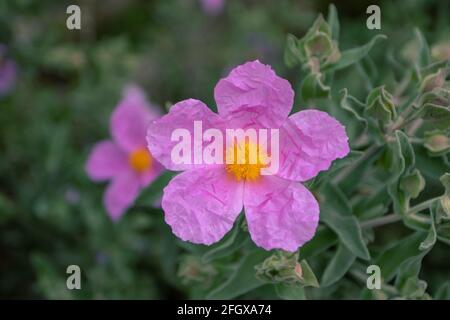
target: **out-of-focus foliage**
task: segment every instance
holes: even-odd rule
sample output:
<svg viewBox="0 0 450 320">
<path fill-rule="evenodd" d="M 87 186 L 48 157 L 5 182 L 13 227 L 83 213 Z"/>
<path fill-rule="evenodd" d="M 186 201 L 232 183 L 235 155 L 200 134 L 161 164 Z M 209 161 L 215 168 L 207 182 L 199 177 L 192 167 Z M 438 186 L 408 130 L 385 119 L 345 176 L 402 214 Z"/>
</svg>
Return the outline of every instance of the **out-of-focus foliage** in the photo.
<svg viewBox="0 0 450 320">
<path fill-rule="evenodd" d="M 7 0 L 0 3 L 0 42 L 8 46 L 8 54 L 18 65 L 18 80 L 13 90 L 0 99 L 0 297 L 5 298 L 248 298 L 317 299 L 330 298 L 383 299 L 387 298 L 450 299 L 450 192 L 449 163 L 450 91 L 448 79 L 450 53 L 450 5 L 444 1 L 381 2 L 382 30 L 366 29 L 366 8 L 372 1 L 349 1 L 330 6 L 327 1 L 296 1 L 227 0 L 222 13 L 207 15 L 196 0 L 138 1 L 78 1 L 82 11 L 82 31 L 69 31 L 66 27 L 66 7 L 74 1 Z M 141 194 L 135 206 L 117 223 L 110 222 L 102 205 L 103 186 L 90 182 L 83 169 L 91 145 L 108 136 L 109 115 L 120 97 L 123 86 L 132 82 L 140 84 L 162 111 L 173 102 L 195 96 L 215 109 L 212 93 L 215 83 L 232 67 L 254 58 L 271 65 L 279 75 L 289 79 L 296 92 L 294 111 L 309 107 L 325 110 L 345 124 L 352 150 L 348 157 L 335 162 L 330 169 L 307 183 L 321 205 L 321 222 L 315 237 L 295 254 L 267 252 L 255 247 L 250 239 L 243 218 L 237 221 L 233 230 L 220 242 L 210 247 L 183 243 L 174 236 L 163 220 L 162 210 L 151 207 L 170 178 L 169 172 Z M 73 264 L 80 265 L 82 272 L 82 290 L 66 290 L 66 267 Z M 366 285 L 366 267 L 373 264 L 381 266 L 382 290 L 367 290 Z"/>
</svg>

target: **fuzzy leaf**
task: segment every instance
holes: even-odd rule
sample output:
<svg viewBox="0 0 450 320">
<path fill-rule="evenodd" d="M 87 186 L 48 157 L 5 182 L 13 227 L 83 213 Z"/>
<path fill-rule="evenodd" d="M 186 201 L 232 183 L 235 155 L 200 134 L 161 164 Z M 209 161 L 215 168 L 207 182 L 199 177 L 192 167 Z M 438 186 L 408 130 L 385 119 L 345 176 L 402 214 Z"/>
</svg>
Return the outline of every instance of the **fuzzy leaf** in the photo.
<svg viewBox="0 0 450 320">
<path fill-rule="evenodd" d="M 336 63 L 328 65 L 322 69 L 324 72 L 328 72 L 340 70 L 354 64 L 362 59 L 367 55 L 378 40 L 384 39 L 388 38 L 384 35 L 380 35 L 380 34 L 373 37 L 369 42 L 362 46 L 344 51 L 341 53 L 341 57 Z"/>
<path fill-rule="evenodd" d="M 321 283 L 321 287 L 329 286 L 340 280 L 342 278 L 352 265 L 356 258 L 356 256 L 349 250 L 348 250 L 346 246 L 341 243 L 338 247 L 336 252 L 329 264 L 327 266 L 322 276 Z"/>
</svg>

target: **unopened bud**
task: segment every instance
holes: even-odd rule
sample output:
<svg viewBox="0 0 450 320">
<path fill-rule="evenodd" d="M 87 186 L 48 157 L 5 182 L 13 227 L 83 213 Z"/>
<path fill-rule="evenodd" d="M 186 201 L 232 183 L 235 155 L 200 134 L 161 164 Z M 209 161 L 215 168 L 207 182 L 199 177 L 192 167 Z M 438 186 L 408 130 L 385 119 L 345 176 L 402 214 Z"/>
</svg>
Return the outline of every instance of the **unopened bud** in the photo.
<svg viewBox="0 0 450 320">
<path fill-rule="evenodd" d="M 416 198 L 424 188 L 425 186 L 425 180 L 417 169 L 415 169 L 411 174 L 406 176 L 401 179 L 400 183 L 400 187 L 408 196 L 412 198 Z"/>
<path fill-rule="evenodd" d="M 369 95 L 366 103 L 367 107 L 366 111 L 368 115 L 384 123 L 388 123 L 392 121 L 396 117 L 396 113 L 395 106 L 393 102 L 393 97 L 383 86 L 373 89 Z"/>
<path fill-rule="evenodd" d="M 431 153 L 437 155 L 441 155 L 449 151 L 450 149 L 450 141 L 449 137 L 444 133 L 446 132 L 438 131 L 433 131 L 425 134 L 424 147 Z"/>
<path fill-rule="evenodd" d="M 442 69 L 440 69 L 435 73 L 431 74 L 425 77 L 423 81 L 422 80 L 421 89 L 420 87 L 421 92 L 429 92 L 436 88 L 441 88 L 443 87 L 445 83 L 445 79 L 447 75 L 447 71 Z"/>
</svg>

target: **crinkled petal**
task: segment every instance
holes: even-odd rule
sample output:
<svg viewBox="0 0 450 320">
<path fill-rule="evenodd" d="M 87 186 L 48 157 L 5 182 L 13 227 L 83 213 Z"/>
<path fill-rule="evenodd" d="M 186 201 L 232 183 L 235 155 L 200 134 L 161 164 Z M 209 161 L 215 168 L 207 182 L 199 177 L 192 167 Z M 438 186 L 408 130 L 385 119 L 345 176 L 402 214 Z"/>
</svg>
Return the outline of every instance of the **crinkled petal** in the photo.
<svg viewBox="0 0 450 320">
<path fill-rule="evenodd" d="M 312 178 L 317 175 L 319 171 L 326 170 L 329 168 L 333 160 L 345 157 L 350 151 L 346 132 L 344 126 L 335 119 L 325 112 L 314 110 L 305 110 L 290 116 L 284 125 L 280 130 L 280 167 L 277 175 L 284 178 L 297 181 L 305 181 Z"/>
<path fill-rule="evenodd" d="M 109 179 L 129 169 L 128 162 L 126 153 L 119 148 L 113 141 L 103 141 L 96 144 L 90 154 L 85 168 L 88 175 L 92 180 L 99 181 Z"/>
<path fill-rule="evenodd" d="M 309 190 L 299 183 L 279 178 L 275 176 L 264 176 L 259 180 L 246 183 L 244 191 L 244 198 L 245 214 L 250 234 L 254 242 L 259 246 L 267 250 L 276 249 L 280 249 L 291 252 L 295 251 L 314 236 L 319 220 L 319 206 L 316 200 Z"/>
<path fill-rule="evenodd" d="M 211 127 L 222 131 L 224 125 L 222 120 L 218 115 L 214 113 L 202 102 L 194 99 L 189 99 L 174 104 L 170 109 L 169 113 L 158 119 L 152 121 L 148 129 L 147 136 L 148 147 L 153 157 L 168 169 L 177 171 L 182 170 L 186 170 L 208 166 L 201 160 L 198 164 L 194 164 L 194 139 L 202 139 L 202 133 Z M 172 159 L 171 153 L 175 146 L 186 140 L 176 140 L 172 141 L 172 136 L 174 130 L 185 129 L 189 132 L 191 143 L 187 144 L 189 148 L 191 156 L 188 163 L 178 163 Z M 201 121 L 202 129 L 200 135 L 194 135 L 194 121 Z M 200 155 L 204 148 L 210 141 L 201 142 Z"/>
<path fill-rule="evenodd" d="M 125 172 L 115 177 L 107 188 L 104 197 L 104 204 L 106 208 L 108 213 L 112 220 L 118 220 L 125 212 L 128 208 L 132 206 L 139 193 L 140 187 L 140 182 L 138 176 L 134 172 L 128 171 L 130 172 Z"/>
<path fill-rule="evenodd" d="M 172 179 L 164 191 L 162 202 L 162 207 L 165 213 L 165 221 L 171 226 L 173 233 L 183 240 L 199 244 L 204 244 L 209 245 L 218 241 L 231 229 L 235 220 L 241 211 L 243 204 L 243 183 L 239 183 L 228 176 L 224 168 L 220 168 L 192 170 L 183 172 Z"/>
<path fill-rule="evenodd" d="M 137 87 L 129 87 L 124 93 L 124 97 L 118 105 L 112 115 L 110 126 L 111 134 L 118 145 L 128 152 L 132 152 L 139 148 L 145 148 L 146 144 L 146 140 L 145 140 L 147 128 L 150 122 L 157 117 L 156 108 L 150 106 L 145 97 L 145 94 Z"/>
<path fill-rule="evenodd" d="M 159 163 L 155 160 L 153 160 L 152 164 L 150 169 L 144 172 L 139 176 L 141 184 L 142 187 L 146 187 L 150 184 L 164 171 L 164 167 Z"/>
<path fill-rule="evenodd" d="M 290 84 L 287 80 L 278 77 L 269 65 L 265 65 L 257 61 L 248 62 L 233 69 L 229 75 L 225 78 L 220 80 L 216 86 L 214 94 L 218 109 L 219 114 L 230 121 L 234 127 L 239 127 L 243 129 L 250 127 L 257 127 L 272 128 L 281 126 L 287 117 L 293 105 L 294 93 Z"/>
</svg>

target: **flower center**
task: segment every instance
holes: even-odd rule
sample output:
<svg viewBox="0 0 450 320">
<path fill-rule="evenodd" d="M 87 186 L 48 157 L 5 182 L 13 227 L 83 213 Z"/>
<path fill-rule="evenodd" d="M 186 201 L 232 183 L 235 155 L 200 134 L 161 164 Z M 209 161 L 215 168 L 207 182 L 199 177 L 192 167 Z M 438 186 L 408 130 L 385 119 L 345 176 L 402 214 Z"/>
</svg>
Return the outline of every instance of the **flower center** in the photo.
<svg viewBox="0 0 450 320">
<path fill-rule="evenodd" d="M 132 152 L 129 156 L 129 162 L 131 166 L 136 172 L 141 173 L 149 169 L 152 163 L 152 158 L 150 152 L 145 148 L 141 148 Z"/>
<path fill-rule="evenodd" d="M 237 181 L 243 180 L 255 180 L 260 177 L 260 170 L 265 167 L 267 167 L 267 161 L 265 161 L 267 157 L 264 152 L 261 152 L 259 145 L 255 143 L 245 141 L 247 142 L 238 143 L 226 150 L 226 171 L 234 175 Z"/>
</svg>

